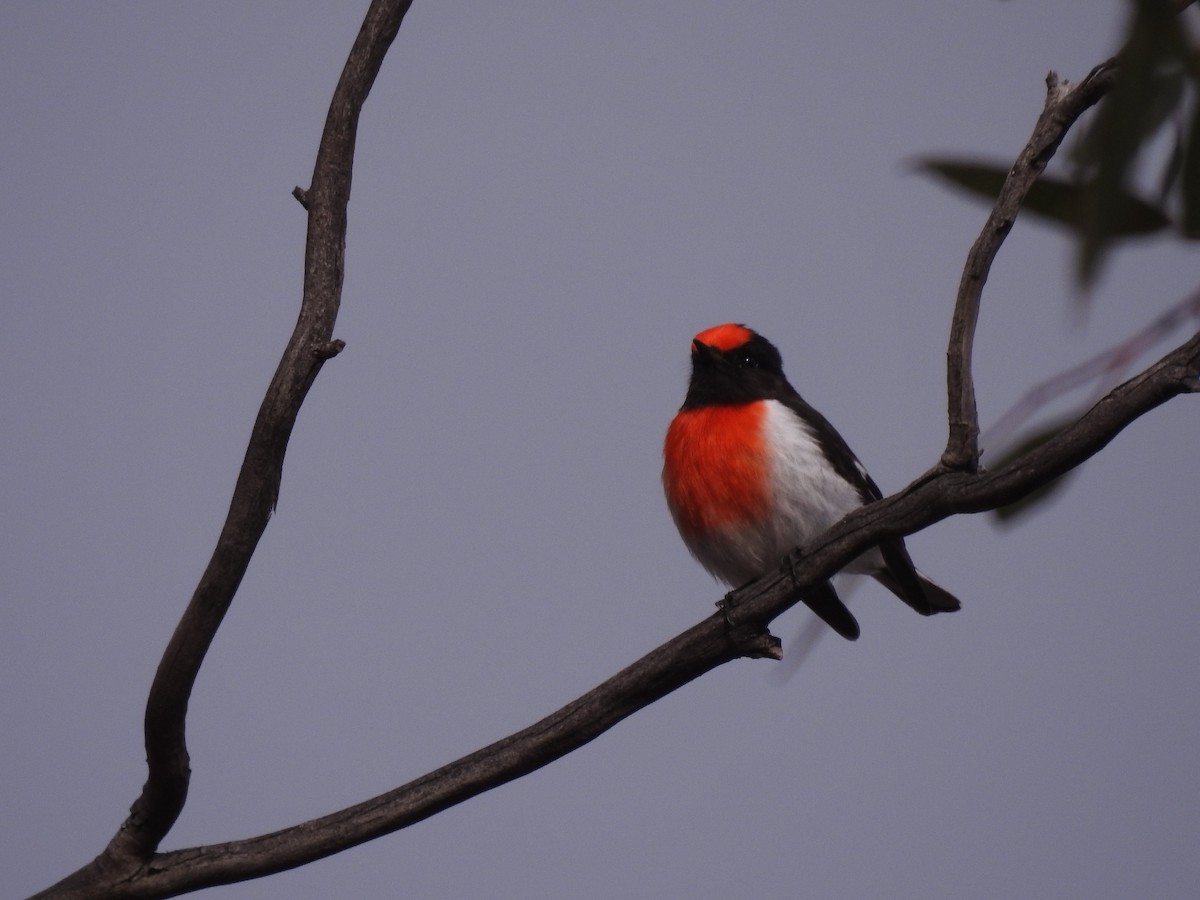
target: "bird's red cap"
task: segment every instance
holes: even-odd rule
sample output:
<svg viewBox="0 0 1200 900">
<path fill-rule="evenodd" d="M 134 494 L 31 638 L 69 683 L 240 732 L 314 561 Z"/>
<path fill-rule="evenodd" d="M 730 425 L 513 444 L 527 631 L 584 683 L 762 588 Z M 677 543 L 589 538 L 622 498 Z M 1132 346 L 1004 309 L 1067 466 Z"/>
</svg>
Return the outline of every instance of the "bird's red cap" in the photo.
<svg viewBox="0 0 1200 900">
<path fill-rule="evenodd" d="M 737 323 L 728 323 L 709 328 L 697 334 L 693 340 L 694 344 L 698 343 L 725 352 L 729 351 L 746 343 L 754 337 L 754 332 L 745 326 Z"/>
</svg>

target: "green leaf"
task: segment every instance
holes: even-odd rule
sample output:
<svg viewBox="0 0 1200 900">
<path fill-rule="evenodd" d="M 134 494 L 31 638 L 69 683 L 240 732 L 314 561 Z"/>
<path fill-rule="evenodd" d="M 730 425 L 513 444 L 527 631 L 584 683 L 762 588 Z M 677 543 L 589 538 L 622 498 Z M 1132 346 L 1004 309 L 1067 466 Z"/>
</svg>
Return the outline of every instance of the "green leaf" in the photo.
<svg viewBox="0 0 1200 900">
<path fill-rule="evenodd" d="M 1185 136 L 1181 128 L 1176 125 L 1172 129 L 1170 148 L 1167 159 L 1160 174 L 1158 189 L 1156 195 L 1159 203 L 1165 206 L 1178 186 L 1185 156 Z"/>
<path fill-rule="evenodd" d="M 1193 239 L 1200 239 L 1200 74 L 1194 75 L 1195 85 L 1192 101 L 1192 114 L 1183 143 L 1183 157 L 1181 167 L 1180 187 L 1181 203 L 1181 221 L 1180 226 L 1184 236 Z"/>
<path fill-rule="evenodd" d="M 1024 211 L 1050 223 L 1065 227 L 1081 235 L 1085 227 L 1084 218 L 1090 206 L 1091 185 L 1081 185 L 1043 174 L 1030 190 L 1023 205 Z M 915 170 L 938 177 L 953 186 L 992 203 L 998 195 L 1009 170 L 1001 164 L 963 158 L 943 157 L 926 157 L 916 161 Z M 1125 190 L 1120 190 L 1117 205 L 1118 218 L 1113 224 L 1113 237 L 1128 237 L 1148 235 L 1162 230 L 1172 223 L 1160 207 Z"/>
<path fill-rule="evenodd" d="M 1167 0 L 1138 0 L 1120 59 L 1119 79 L 1113 91 L 1102 101 L 1074 156 L 1078 166 L 1077 175 L 1092 186 L 1083 218 L 1077 272 L 1080 285 L 1085 288 L 1094 283 L 1110 244 L 1118 234 L 1121 220 L 1120 199 L 1140 149 L 1179 103 L 1188 48 L 1184 30 Z"/>
</svg>

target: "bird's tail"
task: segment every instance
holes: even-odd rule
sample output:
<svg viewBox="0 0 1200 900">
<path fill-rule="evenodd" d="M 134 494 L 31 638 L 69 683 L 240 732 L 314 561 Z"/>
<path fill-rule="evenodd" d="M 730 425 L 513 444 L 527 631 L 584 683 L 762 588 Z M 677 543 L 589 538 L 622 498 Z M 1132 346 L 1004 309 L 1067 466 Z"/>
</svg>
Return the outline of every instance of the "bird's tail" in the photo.
<svg viewBox="0 0 1200 900">
<path fill-rule="evenodd" d="M 930 604 L 933 613 L 957 611 L 961 608 L 961 604 L 957 597 L 935 583 L 918 570 L 918 575 L 923 590 Z"/>
<path fill-rule="evenodd" d="M 888 568 L 872 573 L 876 580 L 894 594 L 923 615 L 932 615 L 936 613 L 958 611 L 961 607 L 961 603 L 956 597 L 935 583 L 918 570 L 914 570 L 924 598 L 911 597 L 912 591 L 905 589 Z"/>
</svg>

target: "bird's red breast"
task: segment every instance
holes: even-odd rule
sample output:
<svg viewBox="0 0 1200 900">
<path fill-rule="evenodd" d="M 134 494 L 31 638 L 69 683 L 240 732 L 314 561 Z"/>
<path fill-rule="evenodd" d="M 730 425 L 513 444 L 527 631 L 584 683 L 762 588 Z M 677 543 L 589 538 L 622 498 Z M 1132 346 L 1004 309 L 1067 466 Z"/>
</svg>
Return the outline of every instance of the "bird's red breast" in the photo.
<svg viewBox="0 0 1200 900">
<path fill-rule="evenodd" d="M 762 401 L 729 406 L 709 406 L 680 410 L 669 427 L 664 448 L 664 482 L 667 498 L 678 527 L 685 537 L 708 535 L 732 525 L 760 520 L 767 514 L 770 501 L 768 460 L 764 429 L 766 405 Z"/>
</svg>

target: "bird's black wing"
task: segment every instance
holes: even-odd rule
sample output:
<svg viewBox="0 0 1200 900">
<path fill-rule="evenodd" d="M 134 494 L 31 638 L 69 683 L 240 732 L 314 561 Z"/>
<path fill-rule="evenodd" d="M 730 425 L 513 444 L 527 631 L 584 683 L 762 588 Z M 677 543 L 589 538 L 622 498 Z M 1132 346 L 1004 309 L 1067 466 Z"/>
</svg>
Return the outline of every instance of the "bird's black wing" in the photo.
<svg viewBox="0 0 1200 900">
<path fill-rule="evenodd" d="M 823 416 L 792 389 L 776 398 L 794 412 L 812 431 L 815 438 L 836 472 L 857 489 L 864 505 L 882 499 L 882 493 L 843 438 Z M 879 547 L 890 579 L 880 581 L 921 615 L 931 615 L 936 611 L 927 596 L 918 573 L 901 538 L 888 538 L 880 542 Z"/>
<path fill-rule="evenodd" d="M 882 493 L 843 438 L 823 415 L 806 402 L 802 397 L 787 385 L 790 390 L 775 398 L 798 416 L 810 429 L 818 444 L 836 472 L 856 488 L 864 504 L 883 498 Z"/>
</svg>

